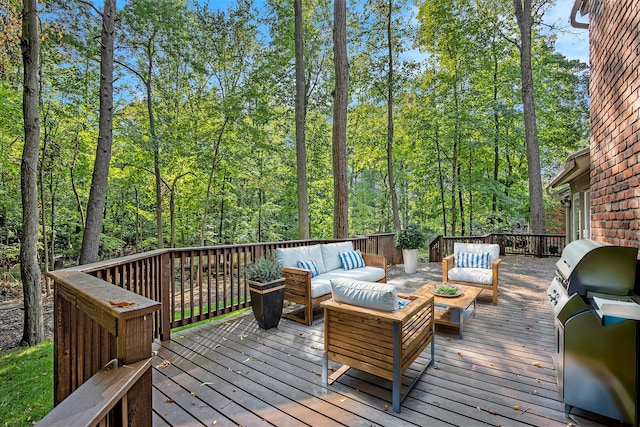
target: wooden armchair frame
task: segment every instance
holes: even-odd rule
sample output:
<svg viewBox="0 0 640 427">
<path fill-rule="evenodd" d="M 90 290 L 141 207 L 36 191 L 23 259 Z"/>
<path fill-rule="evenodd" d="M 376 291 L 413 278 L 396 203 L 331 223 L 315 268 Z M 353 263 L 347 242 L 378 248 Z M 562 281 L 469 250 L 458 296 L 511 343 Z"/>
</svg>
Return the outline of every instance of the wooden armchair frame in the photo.
<svg viewBox="0 0 640 427">
<path fill-rule="evenodd" d="M 444 283 L 453 283 L 482 288 L 484 290 L 488 290 L 492 292 L 492 301 L 493 305 L 498 305 L 498 281 L 499 265 L 502 261 L 502 259 L 498 258 L 493 261 L 491 266 L 492 272 L 492 284 L 485 284 L 472 282 L 451 280 L 448 276 L 449 270 L 455 266 L 455 254 L 451 254 L 443 259 L 442 264 L 442 279 Z"/>
<path fill-rule="evenodd" d="M 284 299 L 290 302 L 304 306 L 301 308 L 287 313 L 283 313 L 283 317 L 291 319 L 309 326 L 313 321 L 313 308 L 322 302 L 331 298 L 331 293 L 314 298 L 311 295 L 311 276 L 309 271 L 303 269 L 291 267 L 283 267 L 283 277 L 285 277 L 285 290 Z M 381 267 L 385 272 L 385 276 L 377 282 L 386 283 L 386 258 L 381 255 L 362 253 L 363 258 L 366 266 Z"/>
<path fill-rule="evenodd" d="M 394 412 L 400 412 L 400 404 L 427 368 L 434 364 L 434 300 L 432 296 L 399 295 L 399 297 L 412 300 L 407 306 L 394 312 L 387 312 L 359 307 L 330 300 L 323 302 L 325 321 L 325 331 L 322 370 L 322 380 L 325 385 L 331 384 L 351 367 L 392 381 L 392 404 Z M 420 371 L 401 394 L 402 375 L 430 343 L 431 345 L 431 359 Z M 328 378 L 328 360 L 344 364 Z"/>
</svg>

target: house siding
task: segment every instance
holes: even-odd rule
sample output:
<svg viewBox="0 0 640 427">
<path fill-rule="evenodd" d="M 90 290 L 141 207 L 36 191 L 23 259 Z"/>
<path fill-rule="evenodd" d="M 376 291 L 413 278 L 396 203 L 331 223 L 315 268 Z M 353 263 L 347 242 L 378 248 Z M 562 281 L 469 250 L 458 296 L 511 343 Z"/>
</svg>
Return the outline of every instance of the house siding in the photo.
<svg viewBox="0 0 640 427">
<path fill-rule="evenodd" d="M 640 48 L 640 0 L 592 0 L 590 4 L 589 17 L 591 77 L 590 87 L 591 155 L 591 229 L 593 239 L 611 244 L 640 247 Z"/>
</svg>

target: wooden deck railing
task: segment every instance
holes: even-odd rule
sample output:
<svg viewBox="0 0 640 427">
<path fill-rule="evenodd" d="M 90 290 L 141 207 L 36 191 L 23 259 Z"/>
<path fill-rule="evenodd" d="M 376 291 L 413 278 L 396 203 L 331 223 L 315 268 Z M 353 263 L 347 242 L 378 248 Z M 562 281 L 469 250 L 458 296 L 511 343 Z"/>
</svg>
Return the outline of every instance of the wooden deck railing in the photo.
<svg viewBox="0 0 640 427">
<path fill-rule="evenodd" d="M 429 258 L 431 262 L 440 262 L 446 256 L 453 253 L 453 247 L 455 242 L 472 243 L 496 243 L 500 245 L 500 253 L 503 255 L 514 255 L 553 256 L 559 256 L 564 248 L 567 238 L 563 235 L 539 234 L 496 233 L 479 236 L 438 236 L 432 240 L 429 246 Z"/>
<path fill-rule="evenodd" d="M 54 295 L 54 404 L 67 403 L 56 408 L 41 421 L 41 425 L 95 425 L 128 425 L 145 426 L 151 424 L 151 354 L 153 313 L 160 308 L 160 304 L 148 298 L 118 287 L 83 272 L 72 270 L 50 272 L 55 282 Z M 95 407 L 95 400 L 104 389 L 111 390 L 110 394 L 102 396 L 100 410 Z M 117 367 L 121 370 L 114 375 L 105 373 Z M 88 390 L 92 390 L 93 399 L 87 400 Z M 98 382 L 94 375 L 102 373 L 98 378 L 105 378 Z"/>
<path fill-rule="evenodd" d="M 294 241 L 179 249 L 163 249 L 107 261 L 50 272 L 49 276 L 55 281 L 54 345 L 54 410 L 41 421 L 42 425 L 61 423 L 65 425 L 134 425 L 145 426 L 151 424 L 151 344 L 153 339 L 168 340 L 171 329 L 242 309 L 251 306 L 245 276 L 246 266 L 262 255 L 271 256 L 277 247 L 292 247 L 331 242 L 335 240 L 302 240 Z M 370 236 L 361 236 L 350 239 L 356 248 L 364 252 L 387 253 L 393 249 L 393 234 Z"/>
</svg>

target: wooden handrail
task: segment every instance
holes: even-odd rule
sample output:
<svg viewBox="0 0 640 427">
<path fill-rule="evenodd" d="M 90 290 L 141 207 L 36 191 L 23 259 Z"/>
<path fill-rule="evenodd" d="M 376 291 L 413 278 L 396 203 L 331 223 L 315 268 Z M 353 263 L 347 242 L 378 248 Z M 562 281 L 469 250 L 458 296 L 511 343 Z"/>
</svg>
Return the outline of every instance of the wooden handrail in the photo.
<svg viewBox="0 0 640 427">
<path fill-rule="evenodd" d="M 153 315 L 160 307 L 160 303 L 122 288 L 117 287 L 98 278 L 75 269 L 49 272 L 55 283 L 54 294 L 54 404 L 58 405 L 66 399 L 82 400 L 77 390 L 113 359 L 122 364 L 133 364 L 150 360 L 153 335 Z M 122 396 L 116 404 L 129 420 L 128 425 L 151 425 L 151 375 L 150 364 L 142 363 L 146 368 L 135 378 L 135 382 L 127 386 L 126 403 Z"/>
<path fill-rule="evenodd" d="M 99 371 L 83 384 L 68 398 L 63 401 L 52 411 L 36 424 L 40 426 L 58 426 L 62 427 L 73 426 L 85 426 L 106 425 L 108 416 L 119 404 L 125 409 L 128 405 L 129 393 L 140 380 L 151 369 L 151 357 L 129 365 L 122 365 L 115 359 Z M 114 414 L 114 424 L 123 426 L 130 425 L 127 411 L 121 410 L 118 414 Z"/>
</svg>

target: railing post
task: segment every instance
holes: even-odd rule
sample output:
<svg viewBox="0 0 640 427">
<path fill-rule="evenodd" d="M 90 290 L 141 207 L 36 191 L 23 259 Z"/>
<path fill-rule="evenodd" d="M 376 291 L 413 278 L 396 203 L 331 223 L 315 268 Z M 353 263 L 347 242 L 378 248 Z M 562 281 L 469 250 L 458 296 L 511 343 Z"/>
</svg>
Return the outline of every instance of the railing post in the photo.
<svg viewBox="0 0 640 427">
<path fill-rule="evenodd" d="M 172 256 L 170 252 L 165 252 L 160 257 L 160 301 L 161 305 L 160 320 L 161 321 L 159 338 L 161 341 L 170 340 L 171 329 L 170 288 L 172 270 L 171 257 Z"/>
<path fill-rule="evenodd" d="M 128 319 L 123 322 L 118 322 L 117 348 L 118 352 L 118 359 L 125 364 L 131 364 L 150 357 L 150 344 L 153 340 L 153 315 L 144 315 L 140 317 Z M 152 425 L 152 370 L 148 369 L 130 389 L 125 400 L 122 411 L 126 411 L 130 426 L 136 426 L 143 427 Z"/>
</svg>

